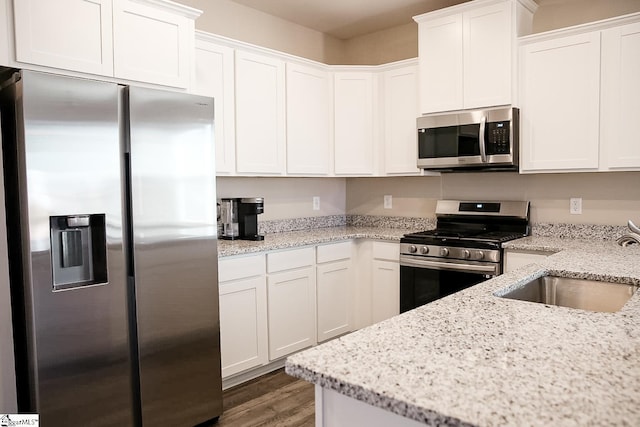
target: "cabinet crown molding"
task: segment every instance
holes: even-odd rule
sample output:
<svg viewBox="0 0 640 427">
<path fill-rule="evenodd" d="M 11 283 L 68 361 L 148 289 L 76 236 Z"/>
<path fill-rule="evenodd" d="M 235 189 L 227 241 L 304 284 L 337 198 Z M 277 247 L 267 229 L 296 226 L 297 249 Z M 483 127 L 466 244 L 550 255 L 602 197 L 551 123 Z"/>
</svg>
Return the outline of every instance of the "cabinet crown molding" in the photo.
<svg viewBox="0 0 640 427">
<path fill-rule="evenodd" d="M 172 13 L 181 15 L 187 18 L 195 20 L 197 18 L 203 13 L 201 10 L 172 1 L 168 0 L 127 0 L 129 1 L 141 4 L 148 5 L 160 9 L 164 9 Z"/>
<path fill-rule="evenodd" d="M 521 5 L 532 14 L 537 10 L 538 4 L 532 0 L 472 0 L 464 3 L 441 9 L 436 10 L 412 17 L 414 21 L 419 22 L 430 20 L 435 18 L 442 17 L 475 9 L 479 7 L 490 6 L 495 4 L 508 3 L 516 3 Z"/>
<path fill-rule="evenodd" d="M 519 38 L 518 41 L 520 45 L 525 45 L 536 42 L 553 39 L 558 37 L 582 34 L 594 31 L 598 31 L 623 25 L 638 22 L 640 22 L 640 12 L 629 14 L 586 23 L 568 27 L 556 29 L 548 31 L 525 36 Z"/>
</svg>

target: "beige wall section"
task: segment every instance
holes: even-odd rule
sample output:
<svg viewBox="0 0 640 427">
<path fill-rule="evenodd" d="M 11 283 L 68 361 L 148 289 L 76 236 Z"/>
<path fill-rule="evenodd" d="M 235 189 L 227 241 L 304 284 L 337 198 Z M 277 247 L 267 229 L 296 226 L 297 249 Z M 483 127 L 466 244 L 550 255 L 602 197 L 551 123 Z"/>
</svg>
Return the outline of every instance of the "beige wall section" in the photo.
<svg viewBox="0 0 640 427">
<path fill-rule="evenodd" d="M 532 202 L 531 218 L 533 222 L 623 225 L 630 219 L 640 223 L 640 172 L 608 172 L 604 173 L 583 173 L 520 175 L 516 173 L 466 173 L 444 174 L 440 177 L 376 178 L 347 179 L 347 213 L 354 214 L 433 217 L 436 199 L 489 200 L 528 200 Z M 569 213 L 569 200 L 573 197 L 583 198 L 583 215 L 573 215 Z M 383 197 L 386 193 L 393 196 L 393 210 L 383 209 Z"/>
<path fill-rule="evenodd" d="M 533 32 L 536 33 L 590 22 L 640 11 L 640 0 L 537 0 L 539 7 L 534 16 L 533 25 Z"/>
<path fill-rule="evenodd" d="M 348 178 L 347 183 L 347 214 L 353 214 L 434 218 L 435 205 L 441 194 L 441 177 L 384 177 L 382 178 Z M 392 209 L 383 209 L 384 195 L 392 195 Z"/>
<path fill-rule="evenodd" d="M 217 184 L 218 198 L 233 197 L 265 197 L 265 203 L 264 213 L 260 215 L 260 220 L 287 219 L 294 218 L 344 214 L 346 210 L 346 183 L 344 178 L 279 178 L 217 177 Z M 312 201 L 313 196 L 320 196 L 320 210 L 314 212 Z"/>
<path fill-rule="evenodd" d="M 231 38 L 237 40 L 326 63 L 339 63 L 343 61 L 343 41 L 325 34 L 282 19 L 228 0 L 176 0 L 180 3 L 202 10 L 203 14 L 196 20 L 196 28 L 203 31 Z"/>
<path fill-rule="evenodd" d="M 418 56 L 418 47 L 417 24 L 415 22 L 403 25 L 346 40 L 344 46 L 345 65 L 378 65 L 405 59 L 414 58 Z"/>
</svg>

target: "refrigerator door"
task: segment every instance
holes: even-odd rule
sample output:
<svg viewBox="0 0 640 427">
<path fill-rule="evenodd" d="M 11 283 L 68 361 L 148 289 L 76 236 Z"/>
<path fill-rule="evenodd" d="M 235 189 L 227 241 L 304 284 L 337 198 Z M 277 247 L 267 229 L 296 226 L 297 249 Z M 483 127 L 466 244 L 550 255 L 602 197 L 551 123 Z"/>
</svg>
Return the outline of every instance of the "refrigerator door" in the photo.
<svg viewBox="0 0 640 427">
<path fill-rule="evenodd" d="M 4 142 L 5 170 L 9 246 L 17 362 L 19 412 L 39 412 L 42 426 L 124 426 L 133 424 L 130 376 L 131 370 L 128 339 L 125 258 L 123 248 L 121 167 L 118 116 L 118 90 L 117 85 L 24 71 L 21 80 L 3 91 L 3 118 L 10 117 L 15 126 Z M 63 276 L 60 287 L 55 286 L 55 274 Z"/>
<path fill-rule="evenodd" d="M 129 91 L 131 196 L 133 249 L 139 353 L 140 388 L 143 425 L 194 425 L 218 417 L 222 412 L 217 274 L 215 169 L 213 129 L 213 99 L 183 94 L 131 87 Z"/>
</svg>

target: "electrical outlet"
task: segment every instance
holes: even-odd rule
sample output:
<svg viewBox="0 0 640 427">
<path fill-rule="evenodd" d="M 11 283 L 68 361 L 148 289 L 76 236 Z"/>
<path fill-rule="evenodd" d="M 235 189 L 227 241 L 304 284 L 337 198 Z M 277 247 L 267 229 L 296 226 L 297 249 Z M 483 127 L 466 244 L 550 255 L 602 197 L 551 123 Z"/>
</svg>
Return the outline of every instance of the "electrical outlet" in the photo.
<svg viewBox="0 0 640 427">
<path fill-rule="evenodd" d="M 582 198 L 571 198 L 570 201 L 570 214 L 582 214 Z"/>
<path fill-rule="evenodd" d="M 313 199 L 313 210 L 320 210 L 320 197 L 318 196 L 314 196 Z"/>
<path fill-rule="evenodd" d="M 392 209 L 392 195 L 384 195 L 384 201 L 383 203 L 384 209 Z"/>
</svg>

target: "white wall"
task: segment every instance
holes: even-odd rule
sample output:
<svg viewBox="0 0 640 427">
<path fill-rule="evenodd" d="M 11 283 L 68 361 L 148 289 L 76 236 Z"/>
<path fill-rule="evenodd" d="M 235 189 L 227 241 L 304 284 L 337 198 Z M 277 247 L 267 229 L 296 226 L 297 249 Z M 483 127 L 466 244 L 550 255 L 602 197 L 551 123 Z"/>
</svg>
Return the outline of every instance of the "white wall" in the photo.
<svg viewBox="0 0 640 427">
<path fill-rule="evenodd" d="M 497 172 L 493 173 L 466 173 L 444 174 L 440 177 L 371 178 L 355 178 L 347 180 L 347 213 L 352 214 L 433 217 L 436 199 L 488 200 L 527 200 L 532 202 L 531 218 L 533 222 L 557 222 L 587 224 L 625 225 L 630 218 L 640 223 L 640 172 L 616 172 L 522 175 L 515 173 Z M 569 200 L 573 197 L 583 198 L 583 215 L 573 215 L 569 213 Z M 393 210 L 383 209 L 383 197 L 386 193 L 393 196 Z"/>
<path fill-rule="evenodd" d="M 260 215 L 259 220 L 287 219 L 294 218 L 333 215 L 340 215 L 346 213 L 346 180 L 341 178 L 245 178 L 217 177 L 217 198 L 232 197 L 265 197 L 264 213 Z M 314 212 L 312 201 L 313 196 L 320 196 L 320 210 Z"/>
</svg>

